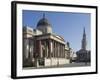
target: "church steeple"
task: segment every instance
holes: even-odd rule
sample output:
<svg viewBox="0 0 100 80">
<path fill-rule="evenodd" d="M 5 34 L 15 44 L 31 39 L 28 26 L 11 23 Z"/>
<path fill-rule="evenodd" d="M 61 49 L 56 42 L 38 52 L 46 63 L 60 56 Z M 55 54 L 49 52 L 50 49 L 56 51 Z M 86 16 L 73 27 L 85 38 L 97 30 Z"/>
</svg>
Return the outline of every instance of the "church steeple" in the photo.
<svg viewBox="0 0 100 80">
<path fill-rule="evenodd" d="M 45 13 L 43 13 L 43 19 L 45 19 Z"/>
<path fill-rule="evenodd" d="M 85 50 L 86 50 L 86 44 L 87 46 L 86 37 L 85 28 L 84 26 L 83 33 L 82 43 L 82 47 L 81 48 Z"/>
<path fill-rule="evenodd" d="M 85 30 L 85 26 L 84 28 L 84 31 L 83 36 L 86 36 Z"/>
</svg>

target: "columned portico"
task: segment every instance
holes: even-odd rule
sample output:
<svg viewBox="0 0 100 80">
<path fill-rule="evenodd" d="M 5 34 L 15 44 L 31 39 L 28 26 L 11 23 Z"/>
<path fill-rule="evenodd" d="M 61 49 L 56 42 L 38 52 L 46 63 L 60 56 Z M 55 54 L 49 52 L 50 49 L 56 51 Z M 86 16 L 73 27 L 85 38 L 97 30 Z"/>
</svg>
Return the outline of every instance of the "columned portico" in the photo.
<svg viewBox="0 0 100 80">
<path fill-rule="evenodd" d="M 62 44 L 54 40 L 50 39 L 44 39 L 42 40 L 37 40 L 36 42 L 36 46 L 38 44 L 37 48 L 36 49 L 35 53 L 39 53 L 38 54 L 40 58 L 46 57 L 44 58 L 52 58 L 50 57 L 55 58 L 64 58 L 65 56 L 65 50 L 64 52 L 65 47 L 64 44 Z"/>
</svg>

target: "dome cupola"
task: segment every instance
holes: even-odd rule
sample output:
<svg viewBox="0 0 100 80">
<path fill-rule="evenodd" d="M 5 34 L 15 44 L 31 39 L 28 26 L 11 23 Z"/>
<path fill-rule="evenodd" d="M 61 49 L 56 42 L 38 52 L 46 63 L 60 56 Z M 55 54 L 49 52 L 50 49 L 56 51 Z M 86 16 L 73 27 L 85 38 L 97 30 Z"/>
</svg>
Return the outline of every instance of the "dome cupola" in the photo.
<svg viewBox="0 0 100 80">
<path fill-rule="evenodd" d="M 52 29 L 51 25 L 48 20 L 48 19 L 45 18 L 45 14 L 43 14 L 43 18 L 38 21 L 37 25 L 37 29 L 41 30 L 43 33 L 52 33 Z"/>
<path fill-rule="evenodd" d="M 45 14 L 43 14 L 43 18 L 39 20 L 38 24 L 37 22 L 37 27 L 42 26 L 51 26 L 49 22 L 45 17 Z"/>
</svg>

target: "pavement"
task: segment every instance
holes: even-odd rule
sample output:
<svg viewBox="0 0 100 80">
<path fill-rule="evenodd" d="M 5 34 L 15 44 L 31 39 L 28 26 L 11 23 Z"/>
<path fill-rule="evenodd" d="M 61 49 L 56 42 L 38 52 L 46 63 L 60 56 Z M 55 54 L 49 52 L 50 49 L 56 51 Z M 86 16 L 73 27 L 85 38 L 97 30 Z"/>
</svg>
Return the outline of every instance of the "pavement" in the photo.
<svg viewBox="0 0 100 80">
<path fill-rule="evenodd" d="M 89 63 L 72 63 L 68 64 L 61 65 L 49 66 L 42 66 L 36 67 L 32 67 L 22 68 L 26 70 L 29 69 L 38 69 L 51 68 L 58 68 L 71 67 L 84 67 L 91 66 L 91 64 Z"/>
</svg>

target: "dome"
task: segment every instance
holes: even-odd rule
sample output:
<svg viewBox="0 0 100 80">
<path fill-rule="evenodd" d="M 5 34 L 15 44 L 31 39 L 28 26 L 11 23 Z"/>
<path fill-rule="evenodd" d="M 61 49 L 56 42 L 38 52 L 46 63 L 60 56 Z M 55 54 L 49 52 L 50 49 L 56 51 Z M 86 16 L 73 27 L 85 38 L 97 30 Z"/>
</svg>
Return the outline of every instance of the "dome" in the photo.
<svg viewBox="0 0 100 80">
<path fill-rule="evenodd" d="M 39 20 L 38 24 L 37 22 L 37 27 L 42 26 L 51 26 L 51 25 L 47 19 L 45 18 L 45 14 L 43 14 L 43 18 Z"/>
<path fill-rule="evenodd" d="M 45 18 L 45 14 L 43 14 L 43 18 L 39 20 L 39 22 L 37 24 L 37 29 L 43 32 L 44 33 L 52 33 L 52 29 L 51 25 L 47 19 Z"/>
</svg>

